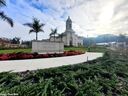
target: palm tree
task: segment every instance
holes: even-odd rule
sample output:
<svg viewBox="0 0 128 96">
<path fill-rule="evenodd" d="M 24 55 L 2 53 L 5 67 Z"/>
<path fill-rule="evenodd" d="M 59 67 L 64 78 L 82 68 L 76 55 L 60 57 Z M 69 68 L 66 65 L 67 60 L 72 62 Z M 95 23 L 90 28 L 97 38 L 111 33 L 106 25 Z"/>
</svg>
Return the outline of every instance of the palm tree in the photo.
<svg viewBox="0 0 128 96">
<path fill-rule="evenodd" d="M 53 36 L 54 36 L 54 40 L 55 42 L 55 37 L 57 33 L 57 28 L 53 29 L 51 29 L 50 37 Z"/>
<path fill-rule="evenodd" d="M 5 0 L 0 0 L 0 6 L 4 6 L 2 5 L 6 6 L 6 4 Z"/>
<path fill-rule="evenodd" d="M 35 18 L 33 18 L 33 22 L 31 23 L 29 23 L 23 24 L 31 28 L 29 32 L 30 33 L 35 32 L 36 34 L 36 40 L 38 40 L 38 34 L 39 32 L 43 32 L 45 31 L 41 28 L 45 25 L 44 24 L 39 22 L 41 21 Z"/>
<path fill-rule="evenodd" d="M 5 15 L 3 11 L 0 11 L 0 18 L 3 20 L 8 22 L 11 26 L 12 28 L 13 26 L 13 20 Z M 6 4 L 5 0 L 0 0 L 0 7 L 6 6 Z"/>
<path fill-rule="evenodd" d="M 58 34 L 61 39 L 61 43 L 63 40 L 63 36 L 65 36 L 65 34 L 63 33 L 59 34 Z"/>
</svg>

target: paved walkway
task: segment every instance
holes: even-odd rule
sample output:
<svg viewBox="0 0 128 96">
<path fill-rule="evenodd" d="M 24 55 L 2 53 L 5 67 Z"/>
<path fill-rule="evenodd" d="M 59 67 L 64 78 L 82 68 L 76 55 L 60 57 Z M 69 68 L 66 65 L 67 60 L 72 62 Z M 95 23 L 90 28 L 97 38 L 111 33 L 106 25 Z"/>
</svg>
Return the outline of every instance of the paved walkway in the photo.
<svg viewBox="0 0 128 96">
<path fill-rule="evenodd" d="M 11 71 L 15 72 L 19 72 L 29 70 L 45 69 L 46 68 L 56 67 L 66 65 L 71 65 L 80 63 L 85 62 L 88 60 L 93 60 L 99 57 L 102 57 L 103 55 L 103 53 L 98 53 L 86 52 L 85 54 L 73 56 L 62 57 L 52 58 L 36 59 L 22 60 L 18 60 L 4 61 L 0 61 L 0 72 Z"/>
</svg>

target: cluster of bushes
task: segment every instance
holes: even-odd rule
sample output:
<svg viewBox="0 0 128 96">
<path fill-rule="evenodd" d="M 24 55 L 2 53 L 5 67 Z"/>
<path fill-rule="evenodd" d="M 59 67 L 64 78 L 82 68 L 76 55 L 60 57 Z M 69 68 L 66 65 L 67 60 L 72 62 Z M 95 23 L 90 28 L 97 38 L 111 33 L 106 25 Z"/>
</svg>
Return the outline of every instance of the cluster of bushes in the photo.
<svg viewBox="0 0 128 96">
<path fill-rule="evenodd" d="M 50 54 L 52 53 L 48 54 L 50 53 L 45 54 L 31 53 L 25 53 L 21 52 L 15 53 L 1 54 L 0 55 L 0 60 L 11 60 L 24 59 L 29 59 L 40 58 L 44 58 L 57 57 L 67 56 L 78 55 L 82 54 L 82 52 L 78 51 L 66 51 L 63 53 L 54 53 Z"/>
<path fill-rule="evenodd" d="M 16 73 L 10 73 L 8 72 L 0 73 L 0 93 L 4 94 L 7 93 L 16 93 L 20 96 L 128 96 L 128 57 L 122 55 L 109 53 L 105 53 L 105 56 L 95 60 L 85 63 L 75 65 L 65 66 L 57 68 L 46 69 L 33 71 L 28 71 Z"/>
</svg>

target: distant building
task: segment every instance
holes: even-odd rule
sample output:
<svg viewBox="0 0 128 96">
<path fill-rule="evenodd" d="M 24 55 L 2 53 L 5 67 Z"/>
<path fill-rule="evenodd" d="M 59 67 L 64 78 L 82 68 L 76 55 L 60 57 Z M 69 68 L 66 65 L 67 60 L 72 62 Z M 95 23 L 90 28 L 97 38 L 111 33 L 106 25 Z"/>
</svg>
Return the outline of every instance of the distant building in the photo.
<svg viewBox="0 0 128 96">
<path fill-rule="evenodd" d="M 116 48 L 128 48 L 128 42 L 114 42 L 116 43 L 111 43 L 110 46 Z"/>
<path fill-rule="evenodd" d="M 3 46 L 7 44 L 11 44 L 11 41 L 9 39 L 5 38 L 0 38 L 0 46 Z"/>
<path fill-rule="evenodd" d="M 0 38 L 0 47 L 5 48 L 26 48 L 28 46 L 24 44 L 13 44 L 11 41 L 11 39 L 5 38 Z"/>
<path fill-rule="evenodd" d="M 75 34 L 75 32 L 72 28 L 72 20 L 70 18 L 69 16 L 66 22 L 66 28 L 65 32 L 60 35 L 56 37 L 55 36 L 55 40 L 54 37 L 50 37 L 50 41 L 55 41 L 53 40 L 57 41 L 61 41 L 65 43 L 63 44 L 66 46 L 77 46 L 75 47 L 79 46 L 83 46 L 83 37 L 81 37 Z"/>
<path fill-rule="evenodd" d="M 109 43 L 96 43 L 96 45 L 101 46 L 109 46 Z"/>
</svg>

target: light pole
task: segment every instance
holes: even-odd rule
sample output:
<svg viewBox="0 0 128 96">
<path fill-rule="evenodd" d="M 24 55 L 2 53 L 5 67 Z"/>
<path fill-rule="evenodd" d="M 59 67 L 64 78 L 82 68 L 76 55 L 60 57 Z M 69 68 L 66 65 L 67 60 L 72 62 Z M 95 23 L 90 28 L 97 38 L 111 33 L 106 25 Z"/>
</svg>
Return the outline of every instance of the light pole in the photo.
<svg viewBox="0 0 128 96">
<path fill-rule="evenodd" d="M 90 51 L 90 39 L 89 41 L 88 36 L 87 34 L 88 44 L 87 51 Z"/>
</svg>

